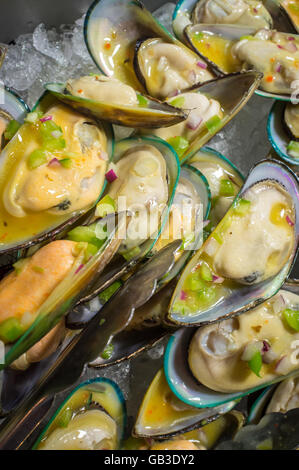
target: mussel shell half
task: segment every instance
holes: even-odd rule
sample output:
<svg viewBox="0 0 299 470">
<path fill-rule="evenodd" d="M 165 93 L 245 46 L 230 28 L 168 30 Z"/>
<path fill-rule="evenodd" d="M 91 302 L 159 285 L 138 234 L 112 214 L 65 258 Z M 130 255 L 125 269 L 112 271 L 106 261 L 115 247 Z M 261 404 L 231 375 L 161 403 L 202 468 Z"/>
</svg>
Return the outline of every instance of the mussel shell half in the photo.
<svg viewBox="0 0 299 470">
<path fill-rule="evenodd" d="M 299 33 L 299 19 L 298 8 L 296 11 L 296 7 L 298 7 L 297 2 L 293 0 L 284 0 L 280 1 L 280 7 L 286 15 L 287 15 L 295 30 Z M 292 7 L 294 8 L 292 11 Z"/>
<path fill-rule="evenodd" d="M 188 161 L 193 154 L 202 147 L 218 132 L 236 116 L 239 111 L 243 108 L 259 85 L 261 78 L 261 74 L 256 72 L 251 71 L 249 72 L 231 74 L 193 87 L 185 91 L 201 93 L 219 102 L 223 111 L 224 115 L 217 126 L 213 129 L 209 130 L 206 128 L 196 136 L 194 137 L 185 153 L 181 158 L 181 163 Z"/>
<path fill-rule="evenodd" d="M 183 40 L 183 32 L 185 27 L 193 22 L 192 18 L 192 14 L 196 5 L 200 4 L 205 2 L 207 0 L 180 0 L 177 4 L 173 16 L 173 28 L 176 35 L 180 40 Z M 273 29 L 284 32 L 293 32 L 294 28 L 293 28 L 289 18 L 287 16 L 281 9 L 278 4 L 275 0 L 264 0 L 263 4 L 271 15 L 273 22 Z"/>
<path fill-rule="evenodd" d="M 299 237 L 299 210 L 298 181 L 294 173 L 285 165 L 275 160 L 264 160 L 255 165 L 249 174 L 242 189 L 237 198 L 241 197 L 244 192 L 256 183 L 268 180 L 276 181 L 288 192 L 292 199 L 294 205 L 296 218 L 295 225 L 295 243 L 289 260 L 277 275 L 255 285 L 238 287 L 233 293 L 223 298 L 215 305 L 200 312 L 191 314 L 182 314 L 174 311 L 175 300 L 180 296 L 182 287 L 187 276 L 196 265 L 201 254 L 204 249 L 206 242 L 190 261 L 184 270 L 176 289 L 170 305 L 168 319 L 173 323 L 186 326 L 208 324 L 243 313 L 248 310 L 255 307 L 275 294 L 283 285 L 293 266 L 296 256 Z M 226 216 L 229 216 L 230 209 Z"/>
<path fill-rule="evenodd" d="M 250 408 L 248 416 L 247 421 L 250 424 L 258 424 L 258 423 L 265 413 L 265 410 L 272 396 L 277 385 L 276 384 L 262 390 L 258 397 L 254 401 L 251 407 Z"/>
<path fill-rule="evenodd" d="M 90 209 L 91 211 L 105 189 L 106 182 L 104 177 L 103 181 L 103 185 L 99 190 L 98 198 L 93 204 L 83 209 L 67 215 L 63 218 L 59 217 L 55 227 L 55 223 L 51 222 L 51 226 L 39 233 L 35 233 L 34 236 L 26 238 L 21 238 L 9 244 L 2 242 L 0 248 L 0 255 L 15 253 L 18 250 L 23 250 L 46 241 L 50 239 L 54 239 L 68 231 L 76 224 L 81 223 L 85 216 L 88 218 Z M 112 158 L 114 142 L 113 131 L 111 124 L 103 122 L 100 123 L 100 125 L 107 138 L 107 152 L 108 156 L 107 165 Z M 48 109 L 56 103 L 59 103 L 51 94 L 46 92 L 39 100 L 33 109 L 33 111 L 39 111 L 46 113 Z M 1 154 L 1 165 L 3 166 L 6 157 L 18 138 L 19 132 L 22 131 L 23 125 L 14 137 L 3 150 Z"/>
<path fill-rule="evenodd" d="M 96 0 L 90 8 L 86 16 L 85 23 L 85 42 L 94 61 L 100 70 L 106 75 L 113 76 L 130 85 L 141 92 L 144 91 L 140 83 L 135 74 L 133 62 L 134 50 L 136 42 L 142 38 L 147 38 L 156 37 L 161 38 L 167 42 L 180 44 L 151 14 L 138 0 L 131 2 L 128 0 Z M 104 46 L 110 36 L 112 30 L 118 44 L 118 50 L 116 58 L 110 59 L 114 48 L 112 47 L 107 51 Z M 97 25 L 99 21 L 103 22 L 98 28 Z M 114 63 L 111 67 L 111 59 Z"/>
<path fill-rule="evenodd" d="M 116 383 L 106 378 L 96 378 L 83 383 L 74 389 L 60 406 L 54 414 L 38 438 L 33 447 L 34 450 L 38 450 L 49 436 L 59 425 L 59 420 L 63 417 L 63 413 L 73 402 L 76 408 L 74 411 L 81 413 L 89 409 L 100 409 L 108 414 L 115 422 L 117 426 L 117 444 L 119 445 L 123 437 L 126 424 L 126 409 L 124 396 Z M 79 397 L 76 399 L 76 394 Z"/>
<path fill-rule="evenodd" d="M 178 434 L 184 433 L 203 426 L 216 419 L 221 415 L 230 411 L 237 404 L 234 401 L 216 408 L 201 410 L 187 406 L 183 403 L 179 401 L 170 389 L 165 378 L 163 368 L 155 376 L 148 389 L 143 399 L 138 413 L 133 432 L 133 435 L 137 437 L 167 439 Z M 153 419 L 152 412 L 156 417 L 156 421 Z M 151 409 L 152 413 L 148 413 Z"/>
<path fill-rule="evenodd" d="M 61 83 L 53 83 L 45 85 L 47 89 L 57 98 L 80 112 L 84 113 L 96 118 L 106 120 L 115 124 L 136 128 L 140 127 L 147 128 L 158 128 L 160 127 L 174 125 L 182 121 L 186 118 L 182 110 L 178 109 L 147 96 L 143 98 L 147 101 L 146 107 L 140 106 L 126 106 L 122 105 L 118 106 L 112 103 L 96 101 L 71 95 L 69 92 L 66 92 L 65 84 Z"/>
<path fill-rule="evenodd" d="M 267 129 L 268 137 L 271 144 L 277 154 L 285 161 L 293 165 L 299 166 L 299 159 L 293 157 L 288 154 L 287 147 L 289 143 L 292 139 L 287 131 L 284 123 L 285 103 L 279 101 L 275 101 L 272 107 L 268 118 Z"/>
<path fill-rule="evenodd" d="M 14 92 L 9 88 L 4 86 L 0 86 L 0 118 L 3 117 L 5 121 L 9 122 L 12 118 L 22 124 L 24 119 L 26 115 L 30 110 L 26 103 Z M 1 134 L 0 137 L 0 149 L 2 148 L 1 141 Z"/>
<path fill-rule="evenodd" d="M 233 440 L 227 441 L 222 443 L 215 448 L 218 450 L 293 450 L 298 449 L 299 437 L 299 409 L 292 409 L 285 414 L 279 413 L 270 413 L 262 418 L 258 425 L 249 425 L 242 428 L 236 435 Z"/>
</svg>

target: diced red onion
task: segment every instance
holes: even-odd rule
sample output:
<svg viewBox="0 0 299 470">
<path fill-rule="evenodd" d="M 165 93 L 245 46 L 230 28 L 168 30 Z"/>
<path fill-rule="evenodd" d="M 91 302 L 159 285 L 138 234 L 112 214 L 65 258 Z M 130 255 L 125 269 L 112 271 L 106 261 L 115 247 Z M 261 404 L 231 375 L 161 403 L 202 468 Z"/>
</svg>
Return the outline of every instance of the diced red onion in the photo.
<svg viewBox="0 0 299 470">
<path fill-rule="evenodd" d="M 265 340 L 263 340 L 263 345 L 262 352 L 264 353 L 270 350 L 270 344 Z"/>
<path fill-rule="evenodd" d="M 219 276 L 213 275 L 213 283 L 218 284 L 220 284 L 224 282 L 224 278 Z"/>
<path fill-rule="evenodd" d="M 281 72 L 282 67 L 280 63 L 277 63 L 275 67 L 275 72 Z"/>
<path fill-rule="evenodd" d="M 257 8 L 253 8 L 254 13 L 258 13 L 258 9 Z"/>
<path fill-rule="evenodd" d="M 288 39 L 289 41 L 293 41 L 296 39 L 292 36 L 289 36 Z"/>
<path fill-rule="evenodd" d="M 112 169 L 108 171 L 105 176 L 107 181 L 110 183 L 111 183 L 117 179 L 117 175 L 115 173 L 113 169 Z"/>
<path fill-rule="evenodd" d="M 186 125 L 188 129 L 195 130 L 199 127 L 203 120 L 202 118 L 194 113 L 191 113 L 189 117 Z"/>
<path fill-rule="evenodd" d="M 186 300 L 187 299 L 187 295 L 185 291 L 182 290 L 180 294 L 180 300 Z"/>
<path fill-rule="evenodd" d="M 52 120 L 54 118 L 51 116 L 46 116 L 42 118 L 41 117 L 40 122 L 44 123 L 44 122 Z"/>
<path fill-rule="evenodd" d="M 53 158 L 48 164 L 47 166 L 50 167 L 59 167 L 61 165 L 59 160 L 57 158 Z"/>
<path fill-rule="evenodd" d="M 292 221 L 288 215 L 287 214 L 286 219 L 287 223 L 292 227 L 294 226 L 294 222 Z"/>
<path fill-rule="evenodd" d="M 280 45 L 278 45 L 276 46 L 280 49 L 284 49 L 284 47 Z"/>
<path fill-rule="evenodd" d="M 273 349 L 270 347 L 271 348 L 267 351 L 263 353 L 262 358 L 263 363 L 268 364 L 270 364 L 274 362 L 278 357 L 277 353 L 275 353 Z"/>
<path fill-rule="evenodd" d="M 290 52 L 293 53 L 294 53 L 298 50 L 296 44 L 292 42 L 290 42 L 286 44 L 285 49 Z"/>
<path fill-rule="evenodd" d="M 258 351 L 262 352 L 263 346 L 263 342 L 261 341 L 250 341 L 245 347 L 243 353 L 241 357 L 241 360 L 246 361 L 246 362 L 251 360 L 252 358 L 256 353 Z"/>
<path fill-rule="evenodd" d="M 278 295 L 275 299 L 275 300 L 272 305 L 274 313 L 277 314 L 281 312 L 284 309 L 285 305 L 285 301 L 282 295 Z"/>
<path fill-rule="evenodd" d="M 197 62 L 197 66 L 203 69 L 207 69 L 207 64 L 203 62 L 199 61 Z"/>
<path fill-rule="evenodd" d="M 84 266 L 84 264 L 81 264 L 77 269 L 75 272 L 75 274 L 79 273 L 81 271 Z"/>
</svg>

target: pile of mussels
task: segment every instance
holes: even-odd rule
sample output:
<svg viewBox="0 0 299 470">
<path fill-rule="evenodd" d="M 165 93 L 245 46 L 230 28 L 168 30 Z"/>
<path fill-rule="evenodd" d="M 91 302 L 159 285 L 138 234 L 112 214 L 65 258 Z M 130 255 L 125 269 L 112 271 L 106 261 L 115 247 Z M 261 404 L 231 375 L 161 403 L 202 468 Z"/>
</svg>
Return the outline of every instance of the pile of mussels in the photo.
<svg viewBox="0 0 299 470">
<path fill-rule="evenodd" d="M 61 405 L 34 443 L 34 449 L 110 449 L 197 450 L 217 448 L 287 449 L 299 447 L 299 281 L 288 278 L 297 256 L 299 228 L 299 183 L 294 171 L 277 158 L 265 159 L 254 166 L 245 178 L 229 160 L 204 145 L 242 109 L 254 92 L 290 102 L 293 82 L 299 75 L 298 5 L 296 1 L 218 0 L 180 0 L 173 15 L 175 37 L 162 27 L 138 0 L 97 0 L 86 14 L 85 41 L 100 73 L 45 85 L 45 91 L 32 110 L 8 88 L 3 89 L 5 99 L 0 111 L 0 266 L 1 414 L 7 417 L 0 430 L 0 448 L 17 448 L 37 427 L 40 414 L 36 410 L 48 410 L 56 393 L 75 385 L 86 367 L 99 368 L 99 378 L 80 384 Z M 100 377 L 100 369 L 137 355 L 168 335 L 169 339 L 164 359 L 164 367 L 156 374 L 143 400 L 132 434 L 129 438 L 124 397 L 115 382 Z M 247 411 L 237 405 L 243 396 L 248 396 Z M 298 112 L 287 112 L 287 116 L 299 125 Z M 5 46 L 0 56 L 5 61 Z"/>
</svg>

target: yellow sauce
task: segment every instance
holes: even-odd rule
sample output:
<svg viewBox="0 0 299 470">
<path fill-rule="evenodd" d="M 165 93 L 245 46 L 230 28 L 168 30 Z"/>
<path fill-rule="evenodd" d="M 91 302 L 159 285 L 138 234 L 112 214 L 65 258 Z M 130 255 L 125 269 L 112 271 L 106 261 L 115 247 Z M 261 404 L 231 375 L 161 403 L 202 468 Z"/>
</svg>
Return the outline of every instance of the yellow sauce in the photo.
<svg viewBox="0 0 299 470">
<path fill-rule="evenodd" d="M 219 67 L 219 68 L 226 73 L 231 73 L 239 71 L 241 67 L 241 62 L 236 58 L 232 55 L 231 51 L 233 42 L 225 38 L 206 32 L 198 34 L 194 34 L 192 38 L 192 42 L 194 46 L 199 52 L 201 54 Z"/>
</svg>

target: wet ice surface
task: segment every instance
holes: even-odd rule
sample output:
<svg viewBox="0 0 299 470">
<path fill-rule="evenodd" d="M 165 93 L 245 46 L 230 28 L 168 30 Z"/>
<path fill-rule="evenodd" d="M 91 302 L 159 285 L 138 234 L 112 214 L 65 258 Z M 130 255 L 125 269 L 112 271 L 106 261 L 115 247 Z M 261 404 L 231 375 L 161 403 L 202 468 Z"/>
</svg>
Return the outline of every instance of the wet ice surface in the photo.
<svg viewBox="0 0 299 470">
<path fill-rule="evenodd" d="M 167 30 L 173 34 L 172 23 L 172 18 L 174 11 L 175 7 L 175 3 L 169 2 L 163 5 L 154 12 L 153 15 Z"/>
</svg>

